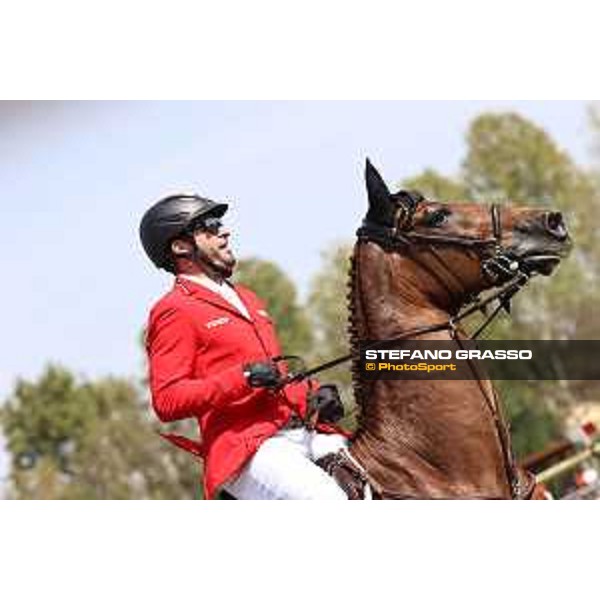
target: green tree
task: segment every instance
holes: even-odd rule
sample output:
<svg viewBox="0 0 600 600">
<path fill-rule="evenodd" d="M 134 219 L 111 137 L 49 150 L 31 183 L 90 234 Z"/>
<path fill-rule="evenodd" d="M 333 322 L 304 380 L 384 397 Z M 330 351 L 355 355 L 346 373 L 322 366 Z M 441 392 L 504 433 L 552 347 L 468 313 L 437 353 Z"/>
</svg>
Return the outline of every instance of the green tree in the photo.
<svg viewBox="0 0 600 600">
<path fill-rule="evenodd" d="M 314 327 L 316 340 L 315 349 L 313 356 L 314 362 L 323 362 L 336 358 L 349 352 L 348 322 L 348 292 L 349 274 L 352 248 L 350 244 L 338 243 L 321 255 L 323 263 L 320 271 L 312 278 L 307 306 L 308 305 Z M 323 374 L 330 381 L 346 386 L 351 383 L 349 365 L 346 363 Z"/>
<path fill-rule="evenodd" d="M 349 275 L 351 263 L 352 245 L 349 243 L 339 242 L 322 254 L 322 266 L 311 282 L 309 296 L 307 304 L 315 333 L 315 348 L 311 358 L 314 364 L 320 364 L 347 354 L 350 350 L 348 330 L 348 307 Z M 332 383 L 337 385 L 346 408 L 346 417 L 342 420 L 341 425 L 351 430 L 355 425 L 355 408 L 351 383 L 350 363 L 347 362 L 317 375 L 321 383 Z"/>
<path fill-rule="evenodd" d="M 64 445 L 70 442 L 78 444 L 84 436 L 89 422 L 95 418 L 95 407 L 87 402 L 82 402 L 80 390 L 73 375 L 65 369 L 50 365 L 37 383 L 19 380 L 16 384 L 13 394 L 0 413 L 8 448 L 15 461 L 27 455 L 47 458 L 57 464 L 61 462 Z"/>
<path fill-rule="evenodd" d="M 585 185 L 580 173 L 566 153 L 560 150 L 545 131 L 528 120 L 515 113 L 483 114 L 472 122 L 467 135 L 468 152 L 463 164 L 463 176 L 465 184 L 474 199 L 488 202 L 492 199 L 509 199 L 514 202 L 530 205 L 552 203 L 560 208 L 569 210 L 572 206 L 572 193 L 581 185 Z"/>
<path fill-rule="evenodd" d="M 545 401 L 555 383 L 542 381 L 534 384 L 518 381 L 497 381 L 495 384 L 502 399 L 505 410 L 511 426 L 513 447 L 517 457 L 521 459 L 531 453 L 542 449 L 561 435 L 560 414 Z"/>
<path fill-rule="evenodd" d="M 288 276 L 273 262 L 254 258 L 249 258 L 238 262 L 235 279 L 248 287 L 266 302 L 269 311 L 275 322 L 284 353 L 305 355 L 310 351 L 313 341 L 311 326 L 304 309 L 298 300 L 295 286 Z"/>
<path fill-rule="evenodd" d="M 199 467 L 179 450 L 173 449 L 156 434 L 147 407 L 147 402 L 140 390 L 126 379 L 105 378 L 92 382 L 80 382 L 66 369 L 51 365 L 36 382 L 19 381 L 0 413 L 0 420 L 12 459 L 10 479 L 12 496 L 19 498 L 86 498 L 105 499 L 148 498 L 191 498 L 198 489 Z"/>
<path fill-rule="evenodd" d="M 596 167 L 597 172 L 600 168 L 600 102 L 595 102 L 589 106 L 588 113 L 588 117 L 592 141 L 591 146 L 591 151 Z"/>
</svg>

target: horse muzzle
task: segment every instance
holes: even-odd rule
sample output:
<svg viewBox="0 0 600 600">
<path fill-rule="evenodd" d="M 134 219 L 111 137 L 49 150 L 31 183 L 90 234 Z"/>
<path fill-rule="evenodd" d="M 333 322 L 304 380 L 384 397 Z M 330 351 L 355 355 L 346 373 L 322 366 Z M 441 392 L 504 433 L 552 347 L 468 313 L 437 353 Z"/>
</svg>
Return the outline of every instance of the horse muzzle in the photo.
<svg viewBox="0 0 600 600">
<path fill-rule="evenodd" d="M 529 274 L 538 273 L 546 276 L 551 275 L 562 259 L 572 251 L 573 243 L 561 213 L 554 211 L 536 211 L 535 215 L 520 223 L 515 224 L 513 231 L 513 244 L 509 251 L 519 262 L 522 270 Z"/>
</svg>

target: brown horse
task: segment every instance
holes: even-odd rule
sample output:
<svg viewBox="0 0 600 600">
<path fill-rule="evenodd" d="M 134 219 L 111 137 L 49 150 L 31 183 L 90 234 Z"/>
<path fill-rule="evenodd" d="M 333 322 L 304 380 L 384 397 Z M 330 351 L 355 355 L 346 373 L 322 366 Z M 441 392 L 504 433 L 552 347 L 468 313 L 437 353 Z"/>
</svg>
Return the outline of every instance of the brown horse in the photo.
<svg viewBox="0 0 600 600">
<path fill-rule="evenodd" d="M 357 370 L 359 341 L 392 339 L 433 324 L 447 322 L 482 291 L 495 288 L 518 274 L 550 274 L 572 245 L 560 213 L 541 209 L 462 203 L 444 204 L 427 200 L 415 192 L 391 193 L 379 174 L 367 160 L 366 178 L 369 208 L 354 249 L 350 284 L 351 344 L 354 357 L 353 382 L 360 413 L 359 425 L 349 453 L 363 466 L 377 496 L 385 498 L 528 498 L 534 495 L 534 477 L 517 467 L 500 403 L 490 380 L 438 381 L 363 381 Z M 419 334 L 419 340 L 469 339 L 462 329 L 450 328 Z"/>
</svg>

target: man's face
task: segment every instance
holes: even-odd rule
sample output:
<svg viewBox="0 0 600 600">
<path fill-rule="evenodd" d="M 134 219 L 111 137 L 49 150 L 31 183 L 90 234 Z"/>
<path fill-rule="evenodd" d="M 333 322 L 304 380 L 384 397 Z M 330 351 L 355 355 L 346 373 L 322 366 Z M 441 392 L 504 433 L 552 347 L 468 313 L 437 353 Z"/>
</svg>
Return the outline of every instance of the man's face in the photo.
<svg viewBox="0 0 600 600">
<path fill-rule="evenodd" d="M 201 227 L 195 230 L 193 234 L 199 253 L 201 261 L 206 263 L 208 267 L 214 268 L 226 277 L 230 277 L 237 261 L 229 244 L 231 233 L 228 229 L 223 226 L 219 219 L 212 218 L 207 220 L 207 227 Z"/>
</svg>

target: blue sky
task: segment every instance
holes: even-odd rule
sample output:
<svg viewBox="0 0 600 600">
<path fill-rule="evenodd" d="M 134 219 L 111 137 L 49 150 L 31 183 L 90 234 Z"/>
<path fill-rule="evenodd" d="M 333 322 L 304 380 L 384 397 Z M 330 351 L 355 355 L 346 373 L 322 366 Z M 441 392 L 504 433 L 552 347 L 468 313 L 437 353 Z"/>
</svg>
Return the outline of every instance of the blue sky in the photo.
<svg viewBox="0 0 600 600">
<path fill-rule="evenodd" d="M 141 375 L 143 364 L 138 338 L 150 305 L 170 286 L 169 277 L 154 270 L 143 254 L 136 233 L 141 213 L 156 199 L 175 190 L 195 190 L 210 197 L 229 200 L 232 205 L 230 223 L 234 231 L 234 245 L 239 256 L 257 256 L 275 260 L 292 276 L 304 296 L 320 262 L 320 253 L 336 240 L 351 239 L 364 211 L 363 162 L 368 154 L 391 183 L 430 166 L 449 174 L 456 172 L 464 152 L 464 134 L 471 119 L 482 111 L 514 109 L 546 128 L 580 163 L 586 161 L 586 104 L 582 102 L 151 102 L 39 103 L 22 107 L 12 105 L 0 113 L 0 182 L 3 210 L 0 226 L 4 248 L 0 260 L 5 287 L 0 306 L 5 317 L 0 355 L 0 397 L 7 395 L 16 376 L 35 377 L 48 361 L 58 362 L 84 375 Z"/>
</svg>

